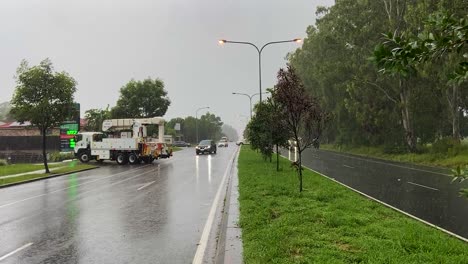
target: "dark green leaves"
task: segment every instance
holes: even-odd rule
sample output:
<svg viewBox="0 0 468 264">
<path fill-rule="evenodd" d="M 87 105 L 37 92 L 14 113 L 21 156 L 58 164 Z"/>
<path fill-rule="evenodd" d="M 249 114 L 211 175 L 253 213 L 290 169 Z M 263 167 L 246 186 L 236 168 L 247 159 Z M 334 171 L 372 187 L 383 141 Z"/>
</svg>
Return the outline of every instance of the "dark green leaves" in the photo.
<svg viewBox="0 0 468 264">
<path fill-rule="evenodd" d="M 38 66 L 29 67 L 26 61 L 23 61 L 17 71 L 17 86 L 13 98 L 11 102 L 12 106 L 11 113 L 18 121 L 22 122 L 29 121 L 34 125 L 42 129 L 50 128 L 56 126 L 68 117 L 73 103 L 73 97 L 76 90 L 76 81 L 65 72 L 54 72 L 51 61 L 45 59 Z"/>
<path fill-rule="evenodd" d="M 113 118 L 125 118 L 129 117 L 138 118 L 162 116 L 165 114 L 171 102 L 167 96 L 167 92 L 164 88 L 164 84 L 162 80 L 148 78 L 142 81 L 138 81 L 132 80 L 120 89 L 120 96 L 115 107 L 111 110 Z"/>
</svg>

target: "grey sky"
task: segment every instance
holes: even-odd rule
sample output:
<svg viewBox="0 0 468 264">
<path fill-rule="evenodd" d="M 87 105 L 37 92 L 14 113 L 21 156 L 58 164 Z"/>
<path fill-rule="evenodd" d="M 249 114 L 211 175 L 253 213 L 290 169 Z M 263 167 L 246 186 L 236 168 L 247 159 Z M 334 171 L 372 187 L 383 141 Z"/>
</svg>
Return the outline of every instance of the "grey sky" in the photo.
<svg viewBox="0 0 468 264">
<path fill-rule="evenodd" d="M 172 117 L 194 115 L 198 107 L 210 105 L 210 111 L 220 116 L 224 122 L 240 129 L 249 116 L 248 97 L 231 95 L 232 91 L 252 94 L 258 92 L 258 68 L 256 51 L 251 46 L 228 44 L 220 47 L 216 41 L 221 38 L 252 42 L 258 45 L 271 41 L 304 37 L 307 26 L 315 22 L 315 11 L 317 6 L 334 4 L 333 0 L 156 0 L 147 1 L 86 0 L 0 0 L 0 102 L 10 101 L 15 85 L 14 74 L 21 60 L 25 59 L 35 65 L 48 56 L 57 70 L 69 72 L 78 82 L 77 101 L 81 103 L 82 111 L 92 108 L 102 108 L 115 105 L 120 87 L 133 78 L 159 77 L 164 81 L 172 103 L 165 117 L 168 121 Z M 286 64 L 285 55 L 298 47 L 296 43 L 268 46 L 263 53 L 262 73 L 263 87 L 272 87 L 276 80 L 276 72 Z"/>
</svg>

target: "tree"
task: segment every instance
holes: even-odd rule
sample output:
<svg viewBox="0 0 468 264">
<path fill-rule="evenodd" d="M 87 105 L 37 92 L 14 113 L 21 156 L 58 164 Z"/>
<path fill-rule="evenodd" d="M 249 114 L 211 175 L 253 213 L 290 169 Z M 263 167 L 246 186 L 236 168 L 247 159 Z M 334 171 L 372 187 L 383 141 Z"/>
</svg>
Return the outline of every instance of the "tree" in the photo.
<svg viewBox="0 0 468 264">
<path fill-rule="evenodd" d="M 327 118 L 317 99 L 307 94 L 302 82 L 291 65 L 288 65 L 287 70 L 281 69 L 278 73 L 278 82 L 275 89 L 272 94 L 272 98 L 278 104 L 281 114 L 285 120 L 285 126 L 293 138 L 296 143 L 298 154 L 298 159 L 295 164 L 297 168 L 299 176 L 299 189 L 301 193 L 303 189 L 302 172 L 302 151 L 318 143 L 321 134 L 323 126 Z"/>
<path fill-rule="evenodd" d="M 264 100 L 255 105 L 255 113 L 247 125 L 246 129 L 247 131 L 247 138 L 249 141 L 252 149 L 260 151 L 264 159 L 271 159 L 272 153 L 273 153 L 272 136 L 273 131 L 271 129 L 271 112 L 268 105 Z"/>
<path fill-rule="evenodd" d="M 447 100 L 452 127 L 452 137 L 458 141 L 460 138 L 460 124 L 461 92 L 458 86 L 468 79 L 468 53 L 466 50 L 466 44 L 468 41 L 468 17 L 459 19 L 456 19 L 454 15 L 448 15 L 443 12 L 438 12 L 428 17 L 428 21 L 424 24 L 425 30 L 421 32 L 416 36 L 409 34 L 404 34 L 392 33 L 384 34 L 384 38 L 383 42 L 376 46 L 373 58 L 382 73 L 392 74 L 396 73 L 404 77 L 408 76 L 410 72 L 414 72 L 417 66 L 430 61 L 435 60 L 439 65 L 442 64 L 445 69 L 450 69 L 452 65 L 457 65 L 453 71 L 445 75 L 450 76 L 447 82 L 448 86 L 446 90 Z M 444 58 L 444 63 L 437 60 L 441 58 Z M 459 58 L 460 62 L 455 62 Z"/>
<path fill-rule="evenodd" d="M 104 120 L 109 119 L 111 118 L 111 114 L 108 105 L 106 109 L 90 109 L 85 112 L 86 124 L 84 130 L 89 131 L 102 131 L 102 124 Z"/>
<path fill-rule="evenodd" d="M 222 129 L 222 134 L 228 138 L 228 140 L 233 141 L 237 141 L 239 137 L 238 134 L 238 132 L 231 126 L 227 124 L 223 124 Z"/>
<path fill-rule="evenodd" d="M 221 138 L 222 134 L 222 130 L 221 128 L 223 124 L 220 117 L 213 114 L 209 112 L 205 113 L 207 114 L 202 115 L 198 121 L 198 127 L 199 139 L 207 139 L 218 140 Z"/>
<path fill-rule="evenodd" d="M 255 107 L 255 114 L 247 125 L 247 134 L 251 147 L 255 150 L 259 150 L 265 159 L 269 158 L 271 162 L 271 158 L 273 153 L 273 147 L 276 147 L 276 163 L 277 171 L 279 171 L 279 147 L 286 147 L 291 134 L 287 129 L 286 124 L 286 120 L 278 103 L 276 102 L 270 97 L 265 101 L 259 102 Z M 269 93 L 273 93 L 272 89 Z"/>
<path fill-rule="evenodd" d="M 135 81 L 133 79 L 120 89 L 120 96 L 115 107 L 112 108 L 111 112 L 112 118 L 143 118 L 160 116 L 164 116 L 171 102 L 167 96 L 167 92 L 164 88 L 164 84 L 162 80 L 148 78 L 142 81 Z"/>
<path fill-rule="evenodd" d="M 51 60 L 45 59 L 38 66 L 29 67 L 27 62 L 24 59 L 18 68 L 16 77 L 17 85 L 11 102 L 12 106 L 10 113 L 20 122 L 30 121 L 32 125 L 38 127 L 42 136 L 42 150 L 45 172 L 50 173 L 47 162 L 46 153 L 46 140 L 47 130 L 59 126 L 61 122 L 65 120 L 69 114 L 69 110 L 72 109 L 74 94 L 76 90 L 76 82 L 67 72 L 54 72 Z"/>
</svg>

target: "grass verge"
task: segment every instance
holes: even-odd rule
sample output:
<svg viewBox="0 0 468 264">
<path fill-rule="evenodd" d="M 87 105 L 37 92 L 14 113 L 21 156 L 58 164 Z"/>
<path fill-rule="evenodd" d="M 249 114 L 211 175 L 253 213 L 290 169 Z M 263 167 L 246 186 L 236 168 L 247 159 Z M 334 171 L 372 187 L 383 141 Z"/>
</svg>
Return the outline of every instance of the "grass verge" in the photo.
<svg viewBox="0 0 468 264">
<path fill-rule="evenodd" d="M 390 154 L 384 153 L 383 149 L 378 147 L 341 147 L 333 145 L 328 145 L 324 144 L 319 147 L 325 150 L 329 150 L 353 154 L 358 155 L 402 162 L 441 167 L 455 168 L 458 166 L 463 166 L 468 165 L 468 153 L 464 152 L 458 154 L 454 156 L 430 153 L 414 153 L 394 154 Z"/>
<path fill-rule="evenodd" d="M 0 179 L 0 186 L 15 183 L 41 178 L 47 177 L 59 174 L 68 173 L 76 171 L 78 171 L 86 169 L 95 168 L 96 166 L 85 164 L 78 163 L 77 161 L 74 161 L 66 164 L 69 166 L 61 168 L 55 170 L 48 174 L 44 173 L 38 174 L 31 174 L 23 175 L 15 177 Z"/>
<path fill-rule="evenodd" d="M 40 170 L 44 170 L 44 168 L 43 164 L 11 164 L 13 165 L 0 166 L 0 177 L 3 176 L 13 175 L 16 174 L 28 172 Z M 64 166 L 69 162 L 65 163 L 59 163 L 49 164 L 49 168 L 54 168 Z"/>
<path fill-rule="evenodd" d="M 275 163 L 264 162 L 261 156 L 247 147 L 242 147 L 239 159 L 240 222 L 244 251 L 244 263 L 428 263 L 468 263 L 468 244 L 375 202 L 308 170 L 304 170 L 304 191 L 299 193 L 297 176 L 286 159 L 281 160 L 282 171 L 276 172 Z"/>
</svg>

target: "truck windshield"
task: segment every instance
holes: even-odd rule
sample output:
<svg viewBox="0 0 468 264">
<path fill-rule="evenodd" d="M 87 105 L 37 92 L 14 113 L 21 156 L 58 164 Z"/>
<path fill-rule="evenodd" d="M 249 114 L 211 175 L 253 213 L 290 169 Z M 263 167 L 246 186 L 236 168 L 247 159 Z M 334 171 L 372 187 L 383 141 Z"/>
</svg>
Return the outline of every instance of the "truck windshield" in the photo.
<svg viewBox="0 0 468 264">
<path fill-rule="evenodd" d="M 74 136 L 75 142 L 77 142 L 81 141 L 83 137 L 82 134 L 78 134 Z"/>
</svg>

